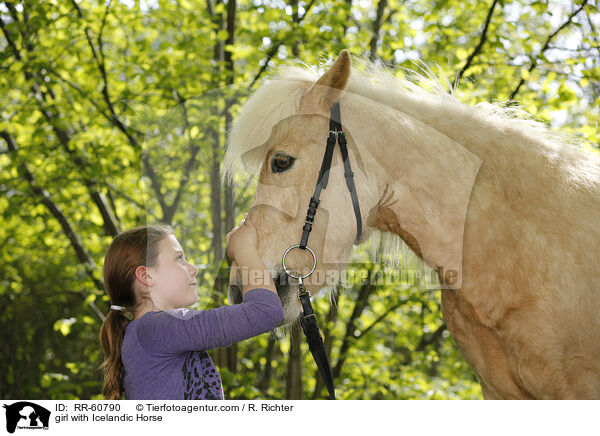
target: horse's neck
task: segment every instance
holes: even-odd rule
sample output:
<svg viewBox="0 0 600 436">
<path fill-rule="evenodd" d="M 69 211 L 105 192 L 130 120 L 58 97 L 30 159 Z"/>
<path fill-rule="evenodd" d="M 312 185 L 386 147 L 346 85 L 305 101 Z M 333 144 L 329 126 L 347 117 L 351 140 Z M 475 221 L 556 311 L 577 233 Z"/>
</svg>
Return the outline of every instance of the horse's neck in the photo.
<svg viewBox="0 0 600 436">
<path fill-rule="evenodd" d="M 388 183 L 395 196 L 389 201 L 400 200 L 389 207 L 381 205 L 380 220 L 379 224 L 402 237 L 406 241 L 413 239 L 412 249 L 416 251 L 414 245 L 418 244 L 421 257 L 434 269 L 442 268 L 449 273 L 447 287 L 460 287 L 462 279 L 462 255 L 463 231 L 470 194 L 482 161 L 479 157 L 445 135 L 406 114 L 388 109 L 388 115 L 374 118 L 363 111 L 347 111 L 345 117 L 349 125 L 361 126 L 350 131 L 353 140 L 360 145 L 361 154 L 368 152 L 372 154 L 378 166 L 374 171 L 379 193 Z"/>
<path fill-rule="evenodd" d="M 467 108 L 451 111 L 433 103 L 421 102 L 407 102 L 406 109 L 401 112 L 382 105 L 376 107 L 363 104 L 343 112 L 351 134 L 361 153 L 371 153 L 377 165 L 370 172 L 377 178 L 375 191 L 380 195 L 388 181 L 399 201 L 391 207 L 396 227 L 414 237 L 419 244 L 425 261 L 434 268 L 440 266 L 462 272 L 463 232 L 467 217 L 473 244 L 501 244 L 511 250 L 531 239 L 537 244 L 548 245 L 552 242 L 566 247 L 568 242 L 543 239 L 535 234 L 563 234 L 553 226 L 582 226 L 582 220 L 578 218 L 583 204 L 591 215 L 600 212 L 600 167 L 596 156 L 586 158 L 580 151 L 566 147 L 561 150 L 559 141 L 553 144 L 535 136 L 536 132 L 527 128 L 514 127 L 503 121 L 487 121 Z M 585 228 L 599 238 L 598 229 Z M 477 256 L 471 245 L 472 255 Z M 425 104 L 432 105 L 427 111 Z"/>
</svg>

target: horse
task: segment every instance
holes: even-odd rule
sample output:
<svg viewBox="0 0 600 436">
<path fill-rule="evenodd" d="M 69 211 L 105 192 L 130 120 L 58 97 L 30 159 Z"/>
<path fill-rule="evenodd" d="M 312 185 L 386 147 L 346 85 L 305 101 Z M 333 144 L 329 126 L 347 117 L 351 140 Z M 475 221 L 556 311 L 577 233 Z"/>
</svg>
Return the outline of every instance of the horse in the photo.
<svg viewBox="0 0 600 436">
<path fill-rule="evenodd" d="M 548 127 L 516 105 L 483 102 L 472 105 L 460 102 L 453 88 L 449 93 L 438 76 L 414 73 L 411 80 L 398 77 L 388 68 L 365 59 L 354 59 L 345 48 L 322 75 L 314 65 L 283 65 L 245 102 L 228 133 L 221 181 L 238 185 L 259 179 L 249 214 L 257 230 L 259 255 L 276 283 L 283 283 L 282 253 L 300 240 L 306 210 L 317 179 L 329 129 L 330 106 L 338 100 L 360 206 L 363 231 L 359 241 L 354 241 L 357 223 L 345 182 L 339 150 L 334 152 L 327 188 L 323 190 L 308 244 L 316 254 L 317 270 L 333 271 L 335 276 L 314 275 L 316 279 L 303 283 L 315 298 L 332 293 L 355 245 L 361 245 L 377 232 L 401 239 L 420 260 L 439 273 L 442 316 L 462 355 L 475 373 L 484 399 L 600 399 L 600 292 L 595 280 L 600 274 L 600 160 L 596 151 L 584 141 Z M 295 286 L 277 285 L 285 315 L 283 324 L 295 323 L 301 310 Z M 305 250 L 292 250 L 285 262 L 304 272 L 310 269 L 314 260 Z M 240 271 L 233 266 L 229 278 L 229 302 L 240 302 Z"/>
</svg>

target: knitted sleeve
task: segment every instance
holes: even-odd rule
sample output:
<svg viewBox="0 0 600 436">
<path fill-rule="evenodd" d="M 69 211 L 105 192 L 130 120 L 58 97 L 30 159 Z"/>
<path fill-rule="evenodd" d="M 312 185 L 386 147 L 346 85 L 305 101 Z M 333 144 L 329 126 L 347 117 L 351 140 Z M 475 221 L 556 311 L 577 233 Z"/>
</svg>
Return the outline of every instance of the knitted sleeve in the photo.
<svg viewBox="0 0 600 436">
<path fill-rule="evenodd" d="M 275 328 L 281 324 L 284 316 L 283 310 L 279 297 L 270 290 L 262 288 L 254 288 L 245 293 L 243 303 L 230 306 L 223 306 L 206 310 L 191 310 L 183 308 L 164 311 L 151 312 L 139 319 L 140 324 L 137 331 L 140 344 L 147 352 L 162 354 L 178 353 L 195 350 L 208 350 L 218 347 L 225 347 L 237 342 L 259 335 Z"/>
</svg>

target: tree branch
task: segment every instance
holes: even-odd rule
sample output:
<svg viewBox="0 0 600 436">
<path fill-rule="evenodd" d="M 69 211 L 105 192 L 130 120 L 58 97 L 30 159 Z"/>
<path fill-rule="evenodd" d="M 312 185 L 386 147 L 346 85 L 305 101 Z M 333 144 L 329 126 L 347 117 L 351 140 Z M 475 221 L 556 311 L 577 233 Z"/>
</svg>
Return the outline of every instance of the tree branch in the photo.
<svg viewBox="0 0 600 436">
<path fill-rule="evenodd" d="M 271 48 L 267 54 L 265 61 L 251 82 L 247 89 L 250 90 L 252 89 L 258 80 L 268 67 L 269 62 L 277 52 L 280 46 L 284 44 L 281 40 L 277 42 L 272 42 Z M 314 4 L 316 0 L 311 0 L 305 9 L 305 13 L 297 20 L 299 25 L 307 15 L 310 10 Z"/>
<path fill-rule="evenodd" d="M 372 32 L 373 34 L 369 44 L 370 48 L 370 60 L 373 61 L 375 60 L 377 51 L 377 45 L 379 38 L 379 33 L 382 23 L 382 19 L 384 11 L 387 5 L 387 0 L 379 0 L 377 7 L 376 17 L 373 23 L 373 27 Z"/>
<path fill-rule="evenodd" d="M 428 335 L 422 335 L 419 344 L 415 347 L 415 351 L 423 351 L 428 345 L 432 344 L 437 341 L 441 338 L 442 334 L 446 329 L 447 327 L 445 322 L 442 323 L 435 331 Z"/>
<path fill-rule="evenodd" d="M 339 353 L 338 359 L 333 369 L 333 377 L 338 378 L 341 373 L 342 366 L 345 361 L 350 345 L 350 339 L 354 337 L 354 333 L 356 321 L 362 314 L 365 308 L 367 307 L 368 299 L 375 289 L 376 289 L 371 278 L 374 269 L 369 269 L 366 280 L 361 286 L 358 297 L 355 303 L 353 311 L 346 324 L 345 331 Z M 375 273 L 375 279 L 381 273 L 377 270 Z"/>
<path fill-rule="evenodd" d="M 499 0 L 494 0 L 490 8 L 489 8 L 485 23 L 482 31 L 478 45 L 474 49 L 472 53 L 470 54 L 462 68 L 457 72 L 455 83 L 455 88 L 458 84 L 458 83 L 475 58 L 481 51 L 485 43 L 487 38 L 487 34 L 489 26 L 495 7 Z"/>
<path fill-rule="evenodd" d="M 108 79 L 105 66 L 102 38 L 102 33 L 106 20 L 108 9 L 110 5 L 110 0 L 106 6 L 102 23 L 101 30 L 98 36 L 101 58 L 98 54 L 91 37 L 91 31 L 90 27 L 86 25 L 84 29 L 85 35 L 102 78 L 103 83 L 102 94 L 111 115 L 110 120 L 126 137 L 133 149 L 137 152 L 142 152 L 141 146 L 136 136 L 137 132 L 125 126 L 116 112 L 110 97 Z M 151 185 L 155 193 L 161 207 L 163 217 L 168 218 L 171 214 L 165 200 L 161 190 L 161 185 L 155 172 L 147 156 L 142 154 L 142 162 L 148 176 L 151 180 Z M 82 11 L 76 1 L 72 0 L 73 5 L 80 19 L 85 20 Z"/>
<path fill-rule="evenodd" d="M 59 223 L 65 234 L 71 243 L 77 257 L 82 264 L 84 264 L 86 272 L 94 283 L 97 289 L 104 289 L 104 285 L 103 281 L 94 277 L 93 271 L 97 268 L 93 258 L 86 249 L 78 235 L 58 204 L 54 202 L 49 192 L 39 186 L 35 179 L 34 175 L 28 170 L 27 165 L 23 162 L 18 162 L 18 169 L 29 183 L 33 191 Z M 9 150 L 16 160 L 18 147 L 15 140 L 6 130 L 1 130 L 0 135 L 6 143 Z M 104 315 L 95 304 L 94 301 L 89 301 L 89 305 L 101 321 L 105 319 Z M 88 297 L 81 289 L 79 292 L 84 299 Z"/>
<path fill-rule="evenodd" d="M 200 150 L 200 146 L 189 136 L 189 158 L 186 162 L 183 169 L 180 181 L 178 185 L 177 191 L 171 205 L 166 208 L 166 212 L 163 218 L 166 222 L 171 222 L 175 213 L 184 190 L 189 180 L 189 174 L 191 174 L 196 165 L 196 159 Z M 184 112 L 185 128 L 189 134 L 189 123 L 187 113 L 187 109 L 185 105 L 185 101 L 181 98 L 180 103 Z M 175 91 L 176 95 L 180 95 Z"/>
<path fill-rule="evenodd" d="M 542 48 L 535 58 L 532 61 L 528 71 L 530 74 L 537 66 L 537 61 L 544 53 L 548 48 L 550 43 L 559 32 L 572 23 L 572 19 L 583 10 L 589 0 L 584 0 L 578 9 L 574 12 L 570 14 L 566 21 L 562 24 L 551 34 L 548 37 Z M 516 87 L 511 93 L 509 97 L 509 104 L 514 98 L 518 93 L 521 87 L 525 82 L 525 80 L 522 76 L 519 83 Z"/>
<path fill-rule="evenodd" d="M 63 148 L 82 172 L 89 166 L 85 164 L 82 158 L 69 145 L 72 133 L 68 130 L 59 125 L 60 117 L 53 110 L 52 104 L 48 102 L 48 98 L 45 91 L 40 87 L 37 73 L 29 71 L 29 65 L 24 62 L 23 70 L 26 80 L 32 81 L 31 89 L 35 97 L 41 113 L 52 128 Z M 83 178 L 83 182 L 103 218 L 104 228 L 107 234 L 117 235 L 118 231 L 118 227 L 114 216 L 103 194 L 94 189 L 97 183 L 96 179 Z M 11 47 L 14 51 L 15 58 L 21 60 L 21 55 L 15 44 Z M 6 35 L 10 35 L 0 17 L 0 26 Z M 54 94 L 50 97 L 54 100 Z"/>
<path fill-rule="evenodd" d="M 359 334 L 354 336 L 354 339 L 358 339 L 367 333 L 376 325 L 381 321 L 386 318 L 388 314 L 396 310 L 396 309 L 409 301 L 409 299 L 405 299 L 396 303 L 396 304 L 389 308 L 366 328 L 359 333 Z"/>
<path fill-rule="evenodd" d="M 127 194 L 122 191 L 118 188 L 104 179 L 103 178 L 102 182 L 106 187 L 110 189 L 110 192 L 114 192 L 124 199 L 134 204 L 141 210 L 151 215 L 154 219 L 158 221 L 158 217 L 150 210 L 146 210 L 145 206 L 141 203 Z"/>
</svg>

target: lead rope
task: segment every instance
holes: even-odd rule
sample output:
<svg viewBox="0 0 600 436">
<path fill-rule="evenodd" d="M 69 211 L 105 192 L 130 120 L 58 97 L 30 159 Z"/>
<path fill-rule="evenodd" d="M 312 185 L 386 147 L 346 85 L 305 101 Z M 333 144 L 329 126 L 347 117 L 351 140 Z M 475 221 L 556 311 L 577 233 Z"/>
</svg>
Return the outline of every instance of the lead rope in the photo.
<svg viewBox="0 0 600 436">
<path fill-rule="evenodd" d="M 317 319 L 310 302 L 310 292 L 304 288 L 303 279 L 307 277 L 313 272 L 316 265 L 316 257 L 314 253 L 307 245 L 309 235 L 312 229 L 312 224 L 318 207 L 321 190 L 326 188 L 328 181 L 333 152 L 336 142 L 339 142 L 345 170 L 346 183 L 351 195 L 355 215 L 357 223 L 357 232 L 355 244 L 359 241 L 362 231 L 362 223 L 359 205 L 353 178 L 353 174 L 348 157 L 347 144 L 341 123 L 339 101 L 336 101 L 330 109 L 330 126 L 326 149 L 313 196 L 311 197 L 300 243 L 289 248 L 283 255 L 283 268 L 287 274 L 299 280 L 299 290 L 298 294 L 303 310 L 299 317 L 300 323 L 311 353 L 317 365 L 320 374 L 327 388 L 330 400 L 335 400 L 335 391 L 333 375 L 322 337 L 318 326 Z M 307 249 L 312 253 L 314 262 L 312 270 L 306 275 L 294 276 L 285 266 L 285 257 L 290 250 L 297 247 L 303 249 Z"/>
</svg>

